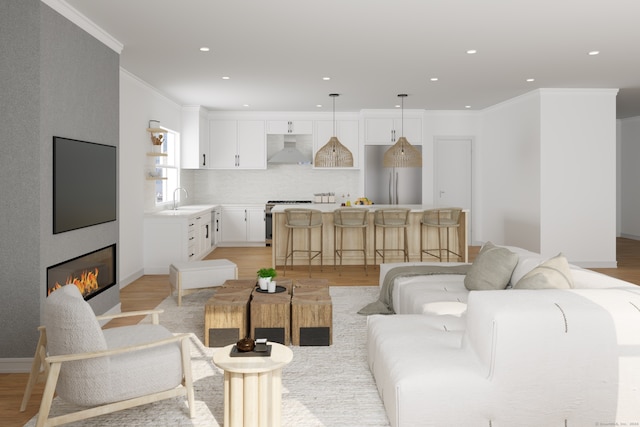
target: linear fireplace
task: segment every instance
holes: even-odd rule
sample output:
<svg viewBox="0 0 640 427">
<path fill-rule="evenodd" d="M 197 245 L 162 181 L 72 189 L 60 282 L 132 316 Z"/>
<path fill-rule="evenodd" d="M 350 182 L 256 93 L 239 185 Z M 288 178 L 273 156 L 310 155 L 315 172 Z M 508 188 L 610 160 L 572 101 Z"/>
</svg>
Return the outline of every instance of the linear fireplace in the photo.
<svg viewBox="0 0 640 427">
<path fill-rule="evenodd" d="M 112 286 L 116 284 L 116 245 L 114 244 L 46 268 L 47 269 L 47 296 L 59 288 L 67 284 L 75 284 L 79 289 L 85 300 L 89 300 Z"/>
</svg>

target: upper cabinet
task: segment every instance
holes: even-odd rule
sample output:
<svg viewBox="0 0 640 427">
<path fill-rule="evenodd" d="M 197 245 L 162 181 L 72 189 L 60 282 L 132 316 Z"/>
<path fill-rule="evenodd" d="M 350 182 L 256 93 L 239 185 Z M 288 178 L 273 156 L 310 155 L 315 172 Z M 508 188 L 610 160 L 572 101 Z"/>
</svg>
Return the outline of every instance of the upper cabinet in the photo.
<svg viewBox="0 0 640 427">
<path fill-rule="evenodd" d="M 284 120 L 268 120 L 267 123 L 267 127 L 266 134 L 313 134 L 313 122 L 310 120 L 294 120 L 290 121 Z"/>
<path fill-rule="evenodd" d="M 187 169 L 200 169 L 209 168 L 210 155 L 208 111 L 199 106 L 183 106 L 182 111 L 181 153 L 181 167 Z"/>
<path fill-rule="evenodd" d="M 266 143 L 265 122 L 260 120 L 210 120 L 209 125 L 209 131 L 210 167 L 214 169 L 266 169 Z"/>
<path fill-rule="evenodd" d="M 353 168 L 359 168 L 359 120 L 337 120 L 335 124 L 336 126 L 336 135 L 341 143 L 350 150 L 353 156 L 354 163 Z M 333 120 L 319 120 L 315 122 L 314 149 L 314 158 L 316 152 L 326 144 L 334 134 L 334 124 Z"/>
<path fill-rule="evenodd" d="M 377 145 L 394 144 L 400 136 L 404 136 L 412 144 L 422 144 L 422 120 L 419 118 L 404 117 L 404 120 L 400 117 L 390 118 L 365 118 L 365 144 L 373 144 Z"/>
</svg>

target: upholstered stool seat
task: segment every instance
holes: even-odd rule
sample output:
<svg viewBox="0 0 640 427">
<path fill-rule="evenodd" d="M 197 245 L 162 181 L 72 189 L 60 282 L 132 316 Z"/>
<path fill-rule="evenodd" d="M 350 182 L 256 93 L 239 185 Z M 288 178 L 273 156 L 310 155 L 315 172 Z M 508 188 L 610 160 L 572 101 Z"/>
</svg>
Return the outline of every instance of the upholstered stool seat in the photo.
<svg viewBox="0 0 640 427">
<path fill-rule="evenodd" d="M 290 257 L 292 269 L 294 264 L 294 256 L 296 252 L 302 252 L 308 255 L 309 277 L 311 277 L 311 268 L 312 260 L 319 256 L 320 264 L 320 270 L 322 271 L 323 232 L 322 212 L 314 209 L 290 208 L 284 210 L 285 216 L 285 226 L 287 229 L 287 242 L 285 252 L 284 274 L 286 274 L 286 269 L 287 263 Z M 301 230 L 306 231 L 305 241 L 305 249 L 294 249 L 294 234 L 295 230 Z M 312 238 L 312 230 L 319 229 L 320 234 L 319 238 L 320 242 L 319 249 L 313 249 Z"/>
<path fill-rule="evenodd" d="M 366 238 L 368 225 L 368 210 L 364 208 L 341 208 L 334 211 L 334 269 L 337 263 L 337 257 L 340 257 L 340 275 L 343 262 L 343 256 L 344 252 L 362 252 L 365 274 L 367 274 L 367 257 L 366 252 L 367 242 Z M 344 229 L 360 229 L 362 233 L 362 246 L 358 248 L 353 247 L 344 249 Z M 340 237 L 338 245 L 338 229 Z M 355 238 L 350 241 L 356 241 Z"/>
<path fill-rule="evenodd" d="M 450 255 L 454 255 L 457 259 L 463 256 L 456 251 L 453 251 L 450 246 L 450 229 L 456 230 L 460 227 L 461 208 L 444 208 L 440 209 L 432 209 L 424 211 L 421 220 L 420 238 L 421 262 L 423 259 L 423 253 L 437 258 L 443 262 L 443 252 L 446 253 L 446 257 L 447 263 L 450 259 Z M 428 236 L 429 228 L 435 228 L 437 232 L 438 248 L 428 248 Z M 442 235 L 444 232 L 446 239 L 446 248 L 442 244 Z M 425 239 L 424 228 L 427 235 Z"/>
<path fill-rule="evenodd" d="M 385 253 L 391 251 L 402 252 L 404 262 L 409 262 L 408 247 L 408 242 L 407 229 L 409 225 L 409 216 L 410 210 L 405 208 L 385 208 L 374 211 L 374 265 L 376 262 L 376 255 L 381 255 L 383 264 L 385 261 Z M 387 248 L 386 243 L 386 237 L 387 231 L 393 229 L 403 230 L 398 237 L 402 236 L 402 247 L 396 248 Z M 382 248 L 378 250 L 377 241 L 378 228 L 382 229 Z"/>
</svg>

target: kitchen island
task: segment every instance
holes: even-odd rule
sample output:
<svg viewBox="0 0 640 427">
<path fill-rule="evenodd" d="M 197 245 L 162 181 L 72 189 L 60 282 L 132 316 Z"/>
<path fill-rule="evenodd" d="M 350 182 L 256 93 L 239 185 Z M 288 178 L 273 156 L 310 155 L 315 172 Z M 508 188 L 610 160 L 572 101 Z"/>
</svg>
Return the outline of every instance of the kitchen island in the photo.
<svg viewBox="0 0 640 427">
<path fill-rule="evenodd" d="M 323 212 L 323 264 L 332 266 L 334 262 L 334 211 L 342 206 L 335 204 L 305 204 L 289 205 L 277 205 L 272 209 L 273 221 L 272 264 L 274 268 L 284 265 L 285 254 L 287 239 L 287 229 L 285 225 L 285 209 L 293 208 L 314 209 Z M 352 207 L 368 210 L 367 249 L 367 264 L 372 265 L 374 258 L 374 214 L 375 210 L 387 208 L 410 208 L 408 236 L 409 262 L 415 262 L 420 261 L 420 238 L 422 213 L 426 210 L 436 208 L 428 205 L 357 205 Z M 463 256 L 463 260 L 450 259 L 456 261 L 468 262 L 468 245 L 467 224 L 468 210 L 462 210 L 460 224 L 456 234 L 453 230 L 450 234 L 450 248 Z M 362 247 L 362 232 L 357 229 L 349 229 L 344 231 L 344 249 Z M 387 248 L 402 247 L 402 234 L 397 229 L 387 230 Z M 343 265 L 363 265 L 362 253 L 354 252 L 344 252 Z M 432 227 L 425 234 L 427 247 L 432 248 L 437 247 L 437 231 Z M 296 249 L 306 248 L 306 233 L 296 232 L 294 236 L 294 245 Z M 398 262 L 403 262 L 402 252 L 392 252 L 386 255 L 385 263 Z M 307 265 L 308 259 L 304 253 L 294 258 L 294 265 Z M 320 249 L 319 231 L 314 230 L 312 236 L 313 249 Z M 438 261 L 436 258 L 423 254 L 423 261 Z M 382 231 L 378 229 L 378 248 L 382 245 Z M 320 260 L 317 258 L 312 261 L 312 265 L 320 265 Z M 382 262 L 381 256 L 376 256 L 377 264 Z M 443 231 L 443 246 L 447 245 Z"/>
</svg>

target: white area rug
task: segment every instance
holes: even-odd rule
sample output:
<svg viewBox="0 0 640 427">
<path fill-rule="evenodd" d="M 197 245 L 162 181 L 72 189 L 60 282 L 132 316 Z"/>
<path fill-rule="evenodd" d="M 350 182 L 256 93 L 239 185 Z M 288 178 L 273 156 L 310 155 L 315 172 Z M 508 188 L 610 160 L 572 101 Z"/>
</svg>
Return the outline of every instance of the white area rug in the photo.
<svg viewBox="0 0 640 427">
<path fill-rule="evenodd" d="M 390 426 L 367 363 L 366 350 L 366 317 L 357 314 L 358 309 L 377 298 L 380 289 L 376 286 L 363 287 L 330 287 L 333 304 L 333 345 L 328 347 L 291 347 L 294 355 L 292 362 L 283 369 L 283 401 L 282 416 L 283 426 L 307 427 L 324 426 L 365 426 L 369 427 Z M 158 306 L 166 311 L 160 315 L 160 323 L 175 333 L 189 332 L 194 334 L 191 347 L 196 405 L 196 416 L 190 420 L 183 398 L 171 399 L 74 423 L 68 426 L 223 426 L 223 374 L 212 362 L 212 355 L 217 349 L 203 346 L 204 320 L 204 303 L 214 294 L 216 290 L 204 290 L 182 298 L 182 307 L 177 307 L 175 298 L 169 297 Z M 56 397 L 52 410 L 52 416 L 68 412 L 68 407 Z M 35 426 L 35 418 L 25 425 Z"/>
</svg>

